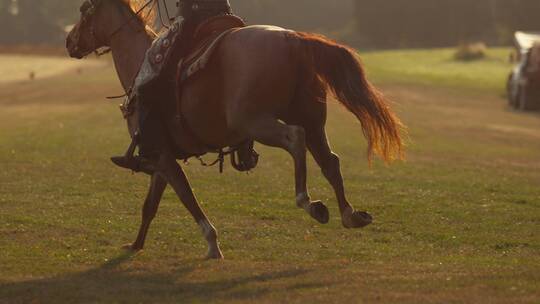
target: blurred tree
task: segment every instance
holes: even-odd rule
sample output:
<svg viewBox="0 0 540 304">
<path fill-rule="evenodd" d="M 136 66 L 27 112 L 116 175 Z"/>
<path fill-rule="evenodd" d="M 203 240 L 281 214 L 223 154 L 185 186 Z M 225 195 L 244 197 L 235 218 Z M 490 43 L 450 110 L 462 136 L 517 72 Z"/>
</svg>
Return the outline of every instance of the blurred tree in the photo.
<svg viewBox="0 0 540 304">
<path fill-rule="evenodd" d="M 357 42 L 361 47 L 428 47 L 453 45 L 466 41 L 480 40 L 490 43 L 510 43 L 514 30 L 540 30 L 540 18 L 536 17 L 540 9 L 540 0 L 347 0 L 290 0 L 286 1 L 264 0 L 230 0 L 235 12 L 243 17 L 251 24 L 273 24 L 298 30 L 321 32 L 334 35 L 339 34 L 351 23 L 355 24 L 348 40 Z M 0 0 L 0 44 L 29 43 L 63 43 L 63 27 L 77 21 L 79 17 L 78 8 L 83 0 Z M 175 0 L 167 0 L 172 15 L 175 11 Z M 13 2 L 18 6 L 18 14 L 12 14 Z"/>
<path fill-rule="evenodd" d="M 18 0 L 19 4 L 19 14 L 16 19 L 22 40 L 37 43 L 57 42 L 60 37 L 61 39 L 62 29 L 53 18 L 47 14 L 47 8 L 50 3 L 38 5 L 35 0 Z"/>
<path fill-rule="evenodd" d="M 290 0 L 286 1 L 264 0 L 230 0 L 234 10 L 237 14 L 245 17 L 250 24 L 272 24 L 297 30 L 326 31 L 326 32 L 339 30 L 347 25 L 353 17 L 354 0 Z"/>
<path fill-rule="evenodd" d="M 0 43 L 4 44 L 27 43 L 49 43 L 53 44 L 61 42 L 64 36 L 63 29 L 69 20 L 74 20 L 72 12 L 76 12 L 76 8 L 73 1 L 59 0 L 51 0 L 40 2 L 33 0 L 0 0 Z M 18 13 L 14 14 L 9 10 L 13 3 L 18 7 Z"/>
<path fill-rule="evenodd" d="M 512 33 L 517 29 L 532 30 L 540 30 L 540 19 L 536 16 L 540 10 L 540 0 L 534 0 L 418 0 L 381 0 L 376 2 L 365 0 L 355 0 L 355 11 L 356 27 L 361 38 L 362 46 L 373 47 L 426 47 L 454 45 L 458 43 L 482 40 L 489 43 L 507 43 L 511 41 Z"/>
</svg>

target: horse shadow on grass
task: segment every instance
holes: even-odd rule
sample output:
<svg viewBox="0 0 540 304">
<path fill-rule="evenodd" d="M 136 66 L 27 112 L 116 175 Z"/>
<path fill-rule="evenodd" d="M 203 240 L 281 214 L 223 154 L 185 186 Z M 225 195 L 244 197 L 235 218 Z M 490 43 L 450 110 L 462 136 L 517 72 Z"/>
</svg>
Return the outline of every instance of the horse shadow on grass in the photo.
<svg viewBox="0 0 540 304">
<path fill-rule="evenodd" d="M 123 254 L 100 266 L 86 271 L 18 282 L 0 283 L 0 303 L 43 303 L 99 303 L 103 302 L 126 303 L 141 303 L 152 302 L 156 303 L 171 302 L 175 303 L 196 302 L 206 302 L 218 299 L 239 300 L 257 300 L 276 290 L 272 288 L 259 286 L 255 287 L 247 284 L 272 282 L 299 277 L 311 271 L 303 269 L 296 269 L 268 272 L 261 274 L 240 276 L 232 278 L 220 279 L 212 279 L 205 281 L 190 280 L 185 277 L 199 268 L 201 263 L 190 263 L 165 273 L 137 270 L 129 270 L 119 269 L 122 264 L 132 258 L 132 254 Z M 305 283 L 288 286 L 287 290 L 322 287 L 326 284 Z"/>
</svg>

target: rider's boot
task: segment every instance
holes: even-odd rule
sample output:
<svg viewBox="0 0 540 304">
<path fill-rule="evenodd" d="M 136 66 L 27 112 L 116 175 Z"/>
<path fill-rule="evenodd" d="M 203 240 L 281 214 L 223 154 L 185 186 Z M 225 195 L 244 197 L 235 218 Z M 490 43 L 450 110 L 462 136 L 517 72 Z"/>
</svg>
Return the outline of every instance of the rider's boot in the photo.
<svg viewBox="0 0 540 304">
<path fill-rule="evenodd" d="M 129 169 L 135 172 L 141 172 L 152 175 L 155 170 L 155 162 L 148 158 L 141 156 L 135 156 L 134 153 L 136 148 L 139 143 L 139 135 L 137 132 L 133 137 L 132 141 L 125 154 L 122 156 L 111 157 L 111 161 L 116 165 L 122 168 Z"/>
</svg>

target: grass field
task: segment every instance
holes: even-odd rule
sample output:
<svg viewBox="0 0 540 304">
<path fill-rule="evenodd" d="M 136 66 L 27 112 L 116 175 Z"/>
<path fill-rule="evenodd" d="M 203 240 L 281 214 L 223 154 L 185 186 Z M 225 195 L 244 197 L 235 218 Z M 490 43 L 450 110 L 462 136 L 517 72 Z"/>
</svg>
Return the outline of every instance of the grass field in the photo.
<svg viewBox="0 0 540 304">
<path fill-rule="evenodd" d="M 511 49 L 507 48 L 494 48 L 489 50 L 485 59 L 480 61 L 460 62 L 455 61 L 453 57 L 456 49 L 420 50 L 386 51 L 361 53 L 369 70 L 373 75 L 375 81 L 386 83 L 403 84 L 420 84 L 441 87 L 482 90 L 488 92 L 497 90 L 504 92 L 508 74 L 512 66 L 509 60 Z"/>
<path fill-rule="evenodd" d="M 82 74 L 83 68 L 87 68 L 98 65 L 102 65 L 105 63 L 93 60 L 91 61 L 84 61 L 68 60 L 61 57 L 57 57 L 34 55 L 1 54 L 0 57 L 0 84 L 5 84 L 30 80 L 30 74 L 33 74 L 34 79 L 47 78 L 69 72 L 76 71 Z"/>
<path fill-rule="evenodd" d="M 228 166 L 222 176 L 213 168 L 201 168 L 195 161 L 185 167 L 200 201 L 219 232 L 225 261 L 203 261 L 206 244 L 188 213 L 168 189 L 149 234 L 146 250 L 134 256 L 123 252 L 119 247 L 135 239 L 148 178 L 116 169 L 107 158 L 122 151 L 128 143 L 125 125 L 115 103 L 105 102 L 103 97 L 121 92 L 111 67 L 96 67 L 80 75 L 73 72 L 44 80 L 0 85 L 0 303 L 134 303 L 537 303 L 540 299 L 540 115 L 509 111 L 502 96 L 508 66 L 502 58 L 507 50 L 495 50 L 487 60 L 475 63 L 452 63 L 449 50 L 368 53 L 363 56 L 370 74 L 394 102 L 396 110 L 409 127 L 408 161 L 387 167 L 377 162 L 370 170 L 364 152 L 366 147 L 358 123 L 342 107 L 331 105 L 328 131 L 334 150 L 340 154 L 349 197 L 355 207 L 372 212 L 376 222 L 362 230 L 351 231 L 342 229 L 333 194 L 313 161 L 309 160 L 309 182 L 313 197 L 325 201 L 331 211 L 331 223 L 321 227 L 294 205 L 292 163 L 286 152 L 258 146 L 262 162 L 251 175 L 236 173 Z"/>
</svg>

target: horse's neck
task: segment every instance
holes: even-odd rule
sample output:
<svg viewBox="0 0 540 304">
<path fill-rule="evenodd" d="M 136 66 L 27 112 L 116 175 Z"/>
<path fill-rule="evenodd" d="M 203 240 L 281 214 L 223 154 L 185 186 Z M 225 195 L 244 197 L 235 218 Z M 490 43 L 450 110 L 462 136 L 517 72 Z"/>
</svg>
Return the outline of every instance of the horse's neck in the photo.
<svg viewBox="0 0 540 304">
<path fill-rule="evenodd" d="M 127 25 L 111 39 L 111 47 L 113 59 L 118 76 L 123 87 L 127 91 L 132 85 L 146 54 L 147 49 L 150 47 L 152 40 L 148 34 L 144 31 L 137 30 L 132 27 L 133 26 Z"/>
</svg>

